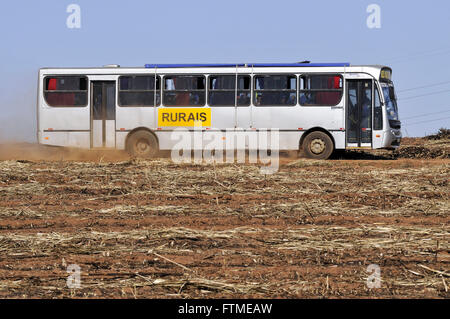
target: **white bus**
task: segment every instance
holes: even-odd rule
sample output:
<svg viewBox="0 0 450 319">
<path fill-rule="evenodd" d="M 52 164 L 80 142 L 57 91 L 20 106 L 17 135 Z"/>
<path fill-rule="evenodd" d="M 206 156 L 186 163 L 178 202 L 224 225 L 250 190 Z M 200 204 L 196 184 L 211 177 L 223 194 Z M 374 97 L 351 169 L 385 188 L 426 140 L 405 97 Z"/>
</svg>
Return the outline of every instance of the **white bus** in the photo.
<svg viewBox="0 0 450 319">
<path fill-rule="evenodd" d="M 184 127 L 191 131 L 201 121 L 201 136 L 207 141 L 209 132 L 232 130 L 243 133 L 265 129 L 276 129 L 279 134 L 279 150 L 302 150 L 308 158 L 327 159 L 334 150 L 357 149 L 396 149 L 400 146 L 401 135 L 396 98 L 392 81 L 392 70 L 385 66 L 352 66 L 348 63 L 303 63 L 284 64 L 148 64 L 144 67 L 128 68 L 112 65 L 96 68 L 43 68 L 39 70 L 37 113 L 37 135 L 39 144 L 85 148 L 108 148 L 126 150 L 136 157 L 151 157 L 159 150 L 170 150 L 176 142 L 170 136 L 175 128 Z"/>
</svg>

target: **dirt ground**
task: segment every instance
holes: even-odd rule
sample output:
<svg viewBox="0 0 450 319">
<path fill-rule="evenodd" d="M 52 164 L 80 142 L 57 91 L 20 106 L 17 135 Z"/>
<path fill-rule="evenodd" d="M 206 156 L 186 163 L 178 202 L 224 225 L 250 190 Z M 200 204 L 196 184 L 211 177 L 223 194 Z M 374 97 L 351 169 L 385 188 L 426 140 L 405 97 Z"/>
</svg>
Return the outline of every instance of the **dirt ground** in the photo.
<svg viewBox="0 0 450 319">
<path fill-rule="evenodd" d="M 405 139 L 399 152 L 377 151 L 366 153 L 355 151 L 337 155 L 329 161 L 313 161 L 283 154 L 279 171 L 271 175 L 262 175 L 257 164 L 176 165 L 166 156 L 150 160 L 135 160 L 120 152 L 84 152 L 25 144 L 0 145 L 0 298 L 321 298 L 405 298 L 450 298 L 449 210 L 450 140 Z M 67 265 L 77 264 L 81 270 L 81 288 L 67 288 Z M 380 266 L 381 288 L 367 288 L 368 268 L 372 263 Z"/>
</svg>

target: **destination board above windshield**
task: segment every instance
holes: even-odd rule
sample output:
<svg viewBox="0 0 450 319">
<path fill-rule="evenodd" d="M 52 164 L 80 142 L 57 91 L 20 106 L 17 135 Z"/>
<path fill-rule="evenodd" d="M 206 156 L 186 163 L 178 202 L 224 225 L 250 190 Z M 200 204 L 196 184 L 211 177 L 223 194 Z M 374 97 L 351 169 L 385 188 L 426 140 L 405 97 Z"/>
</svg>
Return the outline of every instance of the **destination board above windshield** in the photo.
<svg viewBox="0 0 450 319">
<path fill-rule="evenodd" d="M 388 69 L 382 69 L 380 75 L 380 81 L 391 81 L 392 79 L 392 70 Z"/>
</svg>

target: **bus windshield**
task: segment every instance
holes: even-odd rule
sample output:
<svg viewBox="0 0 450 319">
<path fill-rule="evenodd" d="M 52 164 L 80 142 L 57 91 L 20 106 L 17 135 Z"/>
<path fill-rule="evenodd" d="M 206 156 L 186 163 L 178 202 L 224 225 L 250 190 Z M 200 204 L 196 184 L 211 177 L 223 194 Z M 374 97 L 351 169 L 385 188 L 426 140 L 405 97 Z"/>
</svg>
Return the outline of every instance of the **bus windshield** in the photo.
<svg viewBox="0 0 450 319">
<path fill-rule="evenodd" d="M 381 84 L 381 85 L 384 98 L 386 106 L 386 108 L 389 120 L 399 120 L 397 102 L 393 85 L 384 83 Z"/>
</svg>

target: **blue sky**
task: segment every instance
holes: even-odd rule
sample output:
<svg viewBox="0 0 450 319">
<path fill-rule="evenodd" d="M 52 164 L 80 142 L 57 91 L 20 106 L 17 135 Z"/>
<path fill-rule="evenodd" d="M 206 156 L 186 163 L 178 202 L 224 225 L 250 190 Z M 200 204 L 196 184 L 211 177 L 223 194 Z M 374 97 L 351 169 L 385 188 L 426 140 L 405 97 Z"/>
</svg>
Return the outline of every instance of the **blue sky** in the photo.
<svg viewBox="0 0 450 319">
<path fill-rule="evenodd" d="M 97 66 L 113 63 L 125 66 L 142 66 L 146 63 L 180 63 L 295 62 L 305 60 L 316 62 L 350 62 L 354 64 L 385 64 L 393 67 L 393 76 L 399 98 L 400 117 L 404 123 L 404 134 L 408 136 L 420 136 L 437 131 L 441 127 L 449 127 L 450 117 L 450 0 L 418 1 L 355 0 L 337 1 L 333 0 L 297 1 L 232 0 L 224 1 L 209 0 L 171 1 L 54 0 L 26 1 L 3 1 L 0 16 L 1 43 L 0 56 L 0 139 L 13 138 L 26 141 L 35 141 L 37 72 L 40 67 Z M 66 7 L 72 3 L 81 5 L 81 29 L 68 29 Z M 374 3 L 381 6 L 381 29 L 369 29 L 366 24 L 368 5 Z"/>
</svg>

